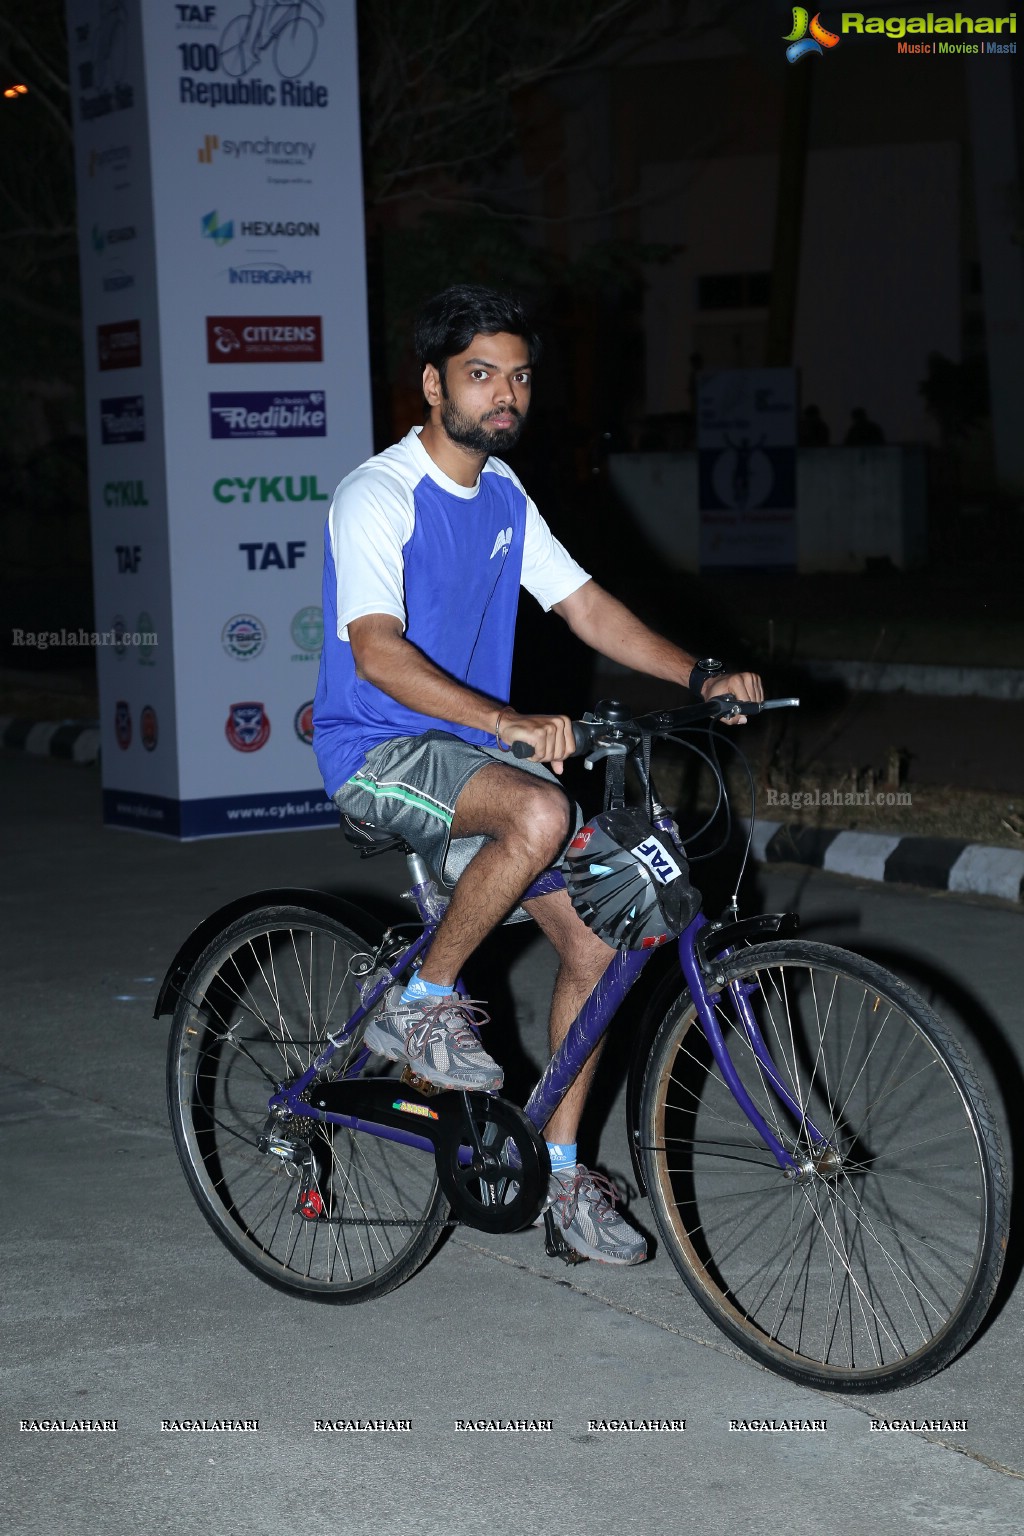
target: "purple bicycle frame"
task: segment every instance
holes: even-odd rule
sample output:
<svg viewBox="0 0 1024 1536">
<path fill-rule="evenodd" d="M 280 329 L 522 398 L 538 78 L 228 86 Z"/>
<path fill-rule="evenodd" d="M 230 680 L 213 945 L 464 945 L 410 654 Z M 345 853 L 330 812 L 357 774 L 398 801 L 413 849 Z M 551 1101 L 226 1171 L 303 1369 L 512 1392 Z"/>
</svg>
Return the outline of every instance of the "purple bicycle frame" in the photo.
<svg viewBox="0 0 1024 1536">
<path fill-rule="evenodd" d="M 605 1033 L 626 996 L 655 950 L 619 950 L 550 1060 L 523 1111 L 540 1132 L 566 1094 L 583 1065 Z M 409 892 L 425 925 L 422 932 L 399 954 L 376 987 L 369 991 L 338 1033 L 329 1037 L 330 1043 L 297 1081 L 269 1098 L 268 1110 L 291 1110 L 308 1118 L 311 1106 L 300 1097 L 396 979 L 431 942 L 440 917 L 437 886 L 429 877 L 420 880 Z M 748 1094 L 731 1059 L 696 955 L 695 940 L 707 921 L 699 912 L 678 938 L 680 966 L 705 1034 L 729 1090 L 783 1171 L 798 1172 L 800 1167 L 766 1122 Z M 785 1108 L 819 1145 L 826 1143 L 792 1095 L 775 1066 L 740 982 L 731 982 L 727 986 L 744 1033 L 769 1085 Z M 433 1143 L 416 1133 L 363 1120 L 356 1116 L 326 1111 L 317 1116 L 326 1122 L 432 1153 Z M 542 873 L 521 899 L 527 900 L 565 887 L 560 871 L 552 869 Z M 355 1077 L 370 1054 L 366 1050 L 359 1052 L 344 1076 Z M 471 1154 L 464 1147 L 459 1159 L 469 1162 Z M 460 978 L 456 989 L 465 992 Z"/>
</svg>

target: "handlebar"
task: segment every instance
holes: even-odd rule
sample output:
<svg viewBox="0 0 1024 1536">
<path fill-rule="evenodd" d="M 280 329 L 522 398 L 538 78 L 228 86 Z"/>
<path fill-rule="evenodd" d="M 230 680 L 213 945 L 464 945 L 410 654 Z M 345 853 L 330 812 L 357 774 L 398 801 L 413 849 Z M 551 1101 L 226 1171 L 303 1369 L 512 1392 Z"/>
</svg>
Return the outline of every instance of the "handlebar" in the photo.
<svg viewBox="0 0 1024 1536">
<path fill-rule="evenodd" d="M 599 740 L 632 744 L 638 743 L 645 736 L 659 736 L 699 724 L 743 715 L 753 717 L 771 710 L 798 706 L 800 701 L 794 697 L 767 700 L 760 702 L 738 700 L 732 695 L 724 694 L 670 711 L 656 711 L 637 717 L 625 716 L 624 706 L 611 701 L 603 701 L 589 718 L 571 722 L 576 745 L 572 757 L 589 752 Z M 519 759 L 533 758 L 534 749 L 528 742 L 519 741 L 512 744 L 512 754 Z"/>
<path fill-rule="evenodd" d="M 591 733 L 596 731 L 597 727 L 585 722 L 571 721 L 576 745 L 570 756 L 578 756 L 590 751 L 597 736 Z M 522 760 L 532 758 L 534 754 L 534 749 L 528 742 L 518 741 L 511 744 L 511 751 L 513 756 Z"/>
</svg>

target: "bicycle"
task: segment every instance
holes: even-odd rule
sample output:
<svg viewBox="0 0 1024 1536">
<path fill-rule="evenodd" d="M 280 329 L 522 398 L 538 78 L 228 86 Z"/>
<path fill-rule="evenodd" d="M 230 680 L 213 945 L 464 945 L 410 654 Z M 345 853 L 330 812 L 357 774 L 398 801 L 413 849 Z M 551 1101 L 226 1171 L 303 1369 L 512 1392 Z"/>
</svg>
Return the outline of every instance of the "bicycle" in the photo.
<svg viewBox="0 0 1024 1536">
<path fill-rule="evenodd" d="M 273 45 L 274 66 L 282 79 L 299 78 L 312 63 L 317 51 L 317 32 L 325 20 L 322 0 L 252 0 L 250 13 L 235 16 L 226 24 L 221 39 L 219 53 L 220 66 L 230 77 L 237 78 L 250 72 L 260 61 L 264 52 Z"/>
<path fill-rule="evenodd" d="M 803 1384 L 856 1393 L 925 1380 L 959 1355 L 982 1322 L 1000 1279 L 1008 1225 L 1007 1179 L 996 1124 L 968 1058 L 928 1006 L 897 977 L 845 950 L 792 938 L 796 917 L 781 912 L 740 918 L 736 896 L 722 918 L 711 922 L 698 911 L 677 939 L 678 967 L 660 983 L 638 1032 L 625 1092 L 629 1142 L 636 1184 L 650 1200 L 661 1241 L 694 1299 L 733 1342 L 762 1365 Z M 392 833 L 350 822 L 346 834 L 366 854 L 405 852 L 418 916 L 411 937 L 322 892 L 271 889 L 232 902 L 201 923 L 176 955 L 159 992 L 156 1017 L 173 1012 L 168 1059 L 168 1101 L 176 1148 L 192 1193 L 219 1239 L 260 1279 L 306 1299 L 353 1303 L 384 1294 L 410 1277 L 458 1221 L 497 1234 L 536 1223 L 545 1203 L 549 1166 L 541 1130 L 656 948 L 619 950 L 522 1109 L 494 1093 L 441 1091 L 370 1057 L 360 1040 L 369 1013 L 426 949 L 446 904 L 443 889 L 421 859 Z M 624 706 L 604 704 L 575 725 L 577 749 L 606 767 L 605 806 L 624 806 L 626 763 L 636 772 L 650 820 L 686 858 L 676 824 L 656 799 L 648 768 L 654 740 L 681 741 L 710 763 L 724 788 L 713 721 L 795 702 L 740 703 L 729 697 L 634 718 Z M 525 896 L 556 889 L 562 875 L 549 869 Z M 565 1249 L 547 1210 L 547 1252 Z M 696 727 L 708 732 L 707 750 L 692 739 Z"/>
</svg>

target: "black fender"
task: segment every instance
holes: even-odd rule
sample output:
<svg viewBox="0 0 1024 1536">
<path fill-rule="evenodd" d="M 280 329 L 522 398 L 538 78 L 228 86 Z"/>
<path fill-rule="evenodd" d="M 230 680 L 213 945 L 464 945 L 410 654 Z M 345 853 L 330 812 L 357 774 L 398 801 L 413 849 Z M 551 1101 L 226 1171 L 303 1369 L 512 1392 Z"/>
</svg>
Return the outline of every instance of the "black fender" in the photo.
<svg viewBox="0 0 1024 1536">
<path fill-rule="evenodd" d="M 349 926 L 369 943 L 378 941 L 383 932 L 383 925 L 363 910 L 343 898 L 319 890 L 296 888 L 275 888 L 250 893 L 227 904 L 203 919 L 183 942 L 168 969 L 158 993 L 154 1014 L 154 1019 L 172 1013 L 188 975 L 200 955 L 221 932 L 239 919 L 264 907 L 300 906 Z"/>
<path fill-rule="evenodd" d="M 626 1095 L 627 1135 L 633 1169 L 639 1191 L 646 1197 L 647 1189 L 640 1152 L 640 1102 L 648 1061 L 657 1031 L 670 1007 L 678 997 L 689 1002 L 690 992 L 683 982 L 679 971 L 673 968 L 661 980 L 647 1004 L 636 1032 L 627 1076 Z M 797 930 L 798 917 L 790 912 L 759 915 L 729 923 L 709 923 L 701 929 L 695 945 L 701 968 L 706 972 L 714 965 L 714 957 L 726 949 L 754 945 L 790 935 Z"/>
</svg>

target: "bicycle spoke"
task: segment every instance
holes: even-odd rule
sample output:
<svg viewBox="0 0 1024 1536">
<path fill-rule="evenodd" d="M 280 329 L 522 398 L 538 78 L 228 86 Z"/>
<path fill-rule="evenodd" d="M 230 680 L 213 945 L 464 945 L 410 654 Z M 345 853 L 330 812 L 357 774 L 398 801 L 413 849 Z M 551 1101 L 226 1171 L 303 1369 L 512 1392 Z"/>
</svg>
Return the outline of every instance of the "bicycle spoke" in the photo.
<svg viewBox="0 0 1024 1536">
<path fill-rule="evenodd" d="M 341 1034 L 361 1002 L 357 977 L 378 948 L 295 910 L 294 915 L 260 923 L 258 913 L 189 980 L 176 1019 L 168 1070 L 179 1150 L 191 1186 L 215 1230 L 240 1258 L 265 1279 L 301 1294 L 326 1294 L 343 1301 L 391 1288 L 423 1261 L 447 1223 L 432 1156 L 384 1138 L 339 1127 L 299 1113 L 273 1121 L 276 1151 L 260 1152 L 258 1143 L 267 1133 L 269 1100 L 279 1088 L 306 1072 L 327 1047 L 331 1030 Z M 331 1078 L 347 1070 L 361 1048 L 361 1030 L 356 1026 L 323 1073 Z"/>
<path fill-rule="evenodd" d="M 726 988 L 734 1000 L 736 1019 L 715 999 L 731 1061 L 756 1108 L 800 1166 L 789 1178 L 778 1168 L 730 1091 L 690 1006 L 670 1032 L 666 1021 L 660 1066 L 645 1090 L 647 1181 L 670 1253 L 702 1304 L 752 1354 L 796 1379 L 854 1386 L 929 1375 L 930 1361 L 948 1357 L 981 1316 L 980 1288 L 990 1295 L 1002 1256 L 993 1253 L 986 1213 L 993 1168 L 962 1084 L 933 1038 L 939 1024 L 925 1026 L 886 990 L 884 975 L 857 957 L 799 941 L 752 949 L 726 966 Z M 783 1111 L 783 1089 L 800 1113 Z M 778 1076 L 768 1070 L 757 1030 Z"/>
</svg>

